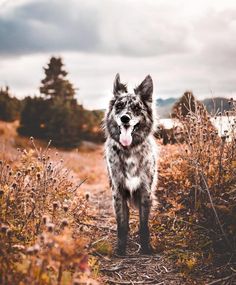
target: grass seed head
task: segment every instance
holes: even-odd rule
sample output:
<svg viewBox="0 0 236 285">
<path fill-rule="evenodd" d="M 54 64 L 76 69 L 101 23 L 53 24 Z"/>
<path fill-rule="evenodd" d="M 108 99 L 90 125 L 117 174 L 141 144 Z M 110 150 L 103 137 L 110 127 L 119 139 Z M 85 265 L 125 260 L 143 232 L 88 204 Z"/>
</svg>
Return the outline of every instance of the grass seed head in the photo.
<svg viewBox="0 0 236 285">
<path fill-rule="evenodd" d="M 55 211 L 58 207 L 59 209 L 59 203 L 56 201 L 54 201 L 53 204 L 53 208 Z"/>
<path fill-rule="evenodd" d="M 69 207 L 70 206 L 66 203 L 63 203 L 63 209 L 66 213 L 68 211 Z"/>
<path fill-rule="evenodd" d="M 46 225 L 48 232 L 53 232 L 53 231 L 55 227 L 56 226 L 52 223 L 47 223 Z"/>
<path fill-rule="evenodd" d="M 69 224 L 67 219 L 63 219 L 62 222 L 62 227 L 65 227 L 69 225 L 67 224 Z"/>
</svg>

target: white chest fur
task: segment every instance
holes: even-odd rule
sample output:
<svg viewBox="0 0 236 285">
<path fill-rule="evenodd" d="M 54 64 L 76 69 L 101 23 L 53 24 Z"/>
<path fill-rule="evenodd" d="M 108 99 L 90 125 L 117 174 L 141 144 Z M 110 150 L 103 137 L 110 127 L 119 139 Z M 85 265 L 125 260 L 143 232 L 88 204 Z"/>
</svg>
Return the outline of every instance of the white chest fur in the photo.
<svg viewBox="0 0 236 285">
<path fill-rule="evenodd" d="M 136 171 L 138 160 L 133 157 L 129 157 L 126 161 L 127 165 L 127 169 L 125 183 L 127 188 L 131 193 L 136 190 L 139 186 L 141 182 L 141 179 L 138 175 L 137 177 Z M 132 164 L 135 165 L 132 167 L 128 167 Z"/>
<path fill-rule="evenodd" d="M 136 176 L 134 176 L 126 175 L 129 176 L 125 179 L 125 183 L 127 188 L 131 193 L 137 189 L 140 184 L 140 177 Z"/>
</svg>

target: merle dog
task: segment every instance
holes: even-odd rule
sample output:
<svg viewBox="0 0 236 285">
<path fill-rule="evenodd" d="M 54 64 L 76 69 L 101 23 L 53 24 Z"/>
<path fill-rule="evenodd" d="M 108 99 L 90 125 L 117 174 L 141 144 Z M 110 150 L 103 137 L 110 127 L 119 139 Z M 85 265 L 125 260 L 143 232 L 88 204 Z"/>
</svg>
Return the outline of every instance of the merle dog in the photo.
<svg viewBox="0 0 236 285">
<path fill-rule="evenodd" d="M 126 85 L 120 82 L 120 77 L 117 73 L 114 83 L 113 92 L 113 97 L 110 102 L 109 108 L 105 116 L 104 122 L 106 134 L 105 154 L 107 163 L 109 177 L 112 190 L 114 207 L 116 215 L 118 237 L 117 252 L 120 255 L 124 255 L 126 251 L 127 238 L 129 227 L 129 212 L 128 203 L 133 204 L 139 208 L 140 226 L 140 240 L 142 253 L 149 254 L 153 251 L 150 245 L 150 236 L 148 222 L 152 198 L 152 193 L 155 188 L 157 177 L 157 168 L 156 164 L 157 158 L 157 150 L 153 135 L 154 115 L 152 104 L 153 82 L 149 74 L 140 85 L 134 89 L 134 93 L 128 93 Z"/>
</svg>

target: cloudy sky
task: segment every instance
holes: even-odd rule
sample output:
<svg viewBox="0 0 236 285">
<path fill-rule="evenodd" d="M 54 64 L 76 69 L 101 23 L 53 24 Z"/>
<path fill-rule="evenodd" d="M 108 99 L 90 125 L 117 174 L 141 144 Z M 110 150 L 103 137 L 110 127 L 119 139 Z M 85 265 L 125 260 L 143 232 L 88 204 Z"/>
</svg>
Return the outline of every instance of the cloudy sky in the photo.
<svg viewBox="0 0 236 285">
<path fill-rule="evenodd" d="M 123 0 L 0 0 L 0 86 L 8 84 L 15 96 L 21 97 L 28 95 L 39 94 L 38 88 L 43 77 L 43 69 L 52 55 L 63 57 L 70 79 L 78 89 L 77 96 L 78 100 L 88 108 L 104 108 L 111 95 L 113 79 L 118 71 L 121 75 L 121 79 L 132 87 L 139 83 L 148 74 L 152 75 L 155 86 L 155 96 L 159 98 L 178 97 L 187 89 L 193 91 L 198 98 L 217 96 L 236 96 L 236 0 L 223 0 Z"/>
</svg>

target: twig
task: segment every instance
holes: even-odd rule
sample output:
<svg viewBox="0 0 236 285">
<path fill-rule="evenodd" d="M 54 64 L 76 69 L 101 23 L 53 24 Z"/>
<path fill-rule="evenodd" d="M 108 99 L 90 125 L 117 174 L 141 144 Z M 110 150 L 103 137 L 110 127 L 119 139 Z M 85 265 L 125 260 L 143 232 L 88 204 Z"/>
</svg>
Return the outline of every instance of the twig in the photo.
<svg viewBox="0 0 236 285">
<path fill-rule="evenodd" d="M 104 256 L 101 254 L 97 252 L 92 253 L 102 258 L 107 261 L 111 261 L 111 259 L 105 256 Z"/>
<path fill-rule="evenodd" d="M 48 144 L 47 145 L 45 150 L 44 151 L 45 155 L 46 155 L 49 148 L 51 144 L 52 140 L 49 140 Z"/>
<path fill-rule="evenodd" d="M 117 272 L 113 272 L 121 279 L 122 279 L 122 276 Z"/>
<path fill-rule="evenodd" d="M 195 223 L 189 222 L 182 219 L 178 219 L 179 222 L 181 222 L 194 226 L 205 230 L 209 232 L 214 232 L 216 235 L 216 233 L 213 229 L 209 229 L 201 225 L 199 225 Z"/>
<path fill-rule="evenodd" d="M 106 282 L 108 282 L 116 284 L 153 284 L 151 283 L 155 282 L 155 280 L 151 280 L 147 281 L 148 280 L 140 281 L 122 281 L 111 279 L 106 279 Z M 156 283 L 156 285 L 160 285 L 164 283 L 162 282 L 158 283 Z"/>
<path fill-rule="evenodd" d="M 106 268 L 108 269 L 104 268 L 99 269 L 102 271 L 112 272 L 120 270 L 126 268 L 125 266 L 116 266 L 112 268 Z"/>
<path fill-rule="evenodd" d="M 232 272 L 236 273 L 236 269 L 235 269 L 232 267 L 230 267 L 231 271 L 234 271 Z"/>
<path fill-rule="evenodd" d="M 71 193 L 74 193 L 85 181 L 89 178 L 86 178 L 82 180 L 75 188 L 75 189 L 72 190 Z"/>
<path fill-rule="evenodd" d="M 174 230 L 175 230 L 175 224 L 177 217 L 178 216 L 175 216 L 171 229 Z"/>
<path fill-rule="evenodd" d="M 163 264 L 162 266 L 164 269 L 166 273 L 172 272 L 170 271 L 172 270 L 168 270 Z"/>
<path fill-rule="evenodd" d="M 121 258 L 125 259 L 129 259 L 133 261 L 133 260 L 137 260 L 142 261 L 149 260 L 150 258 L 150 256 L 145 257 L 139 256 L 137 258 L 137 255 L 126 255 Z M 155 256 L 151 256 L 155 261 L 156 257 L 157 259 L 161 259 L 160 258 L 159 254 L 158 256 L 153 255 Z"/>
<path fill-rule="evenodd" d="M 220 282 L 221 283 L 219 284 L 223 284 L 221 282 L 224 281 L 225 281 L 232 278 L 232 277 L 236 276 L 236 274 L 232 274 L 232 275 L 219 279 L 213 281 L 207 284 L 207 285 L 211 285 L 216 284 Z"/>
<path fill-rule="evenodd" d="M 138 246 L 138 249 L 134 252 L 137 253 L 140 251 L 141 247 L 142 246 L 138 243 L 134 241 L 132 241 L 134 244 Z"/>
<path fill-rule="evenodd" d="M 57 280 L 57 284 L 60 285 L 61 283 L 62 278 L 63 268 L 62 262 L 61 261 L 59 268 L 58 276 Z"/>
<path fill-rule="evenodd" d="M 232 247 L 222 226 L 218 215 L 212 199 L 208 185 L 204 175 L 201 170 L 200 173 L 200 174 L 205 185 L 205 188 L 207 192 L 212 208 L 216 218 L 217 222 L 218 223 L 222 233 L 227 243 L 232 250 Z"/>
<path fill-rule="evenodd" d="M 222 175 L 222 169 L 223 171 L 222 163 L 222 159 L 225 143 L 225 141 L 222 141 L 220 152 L 219 157 L 219 164 L 218 168 L 219 166 L 218 181 L 218 186 L 219 186 L 221 181 Z"/>
<path fill-rule="evenodd" d="M 91 246 L 93 246 L 98 243 L 107 239 L 107 237 L 103 237 L 103 238 L 97 240 L 91 243 Z"/>
</svg>

